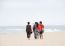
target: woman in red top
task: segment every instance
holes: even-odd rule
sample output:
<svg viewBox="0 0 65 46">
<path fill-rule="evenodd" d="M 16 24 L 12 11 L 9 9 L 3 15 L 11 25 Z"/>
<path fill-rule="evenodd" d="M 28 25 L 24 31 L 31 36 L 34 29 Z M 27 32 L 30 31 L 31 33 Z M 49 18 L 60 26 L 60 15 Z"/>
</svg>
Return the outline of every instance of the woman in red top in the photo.
<svg viewBox="0 0 65 46">
<path fill-rule="evenodd" d="M 38 31 L 40 35 L 40 39 L 44 39 L 43 38 L 44 26 L 42 23 L 42 21 L 40 21 L 40 24 L 38 26 Z"/>
</svg>

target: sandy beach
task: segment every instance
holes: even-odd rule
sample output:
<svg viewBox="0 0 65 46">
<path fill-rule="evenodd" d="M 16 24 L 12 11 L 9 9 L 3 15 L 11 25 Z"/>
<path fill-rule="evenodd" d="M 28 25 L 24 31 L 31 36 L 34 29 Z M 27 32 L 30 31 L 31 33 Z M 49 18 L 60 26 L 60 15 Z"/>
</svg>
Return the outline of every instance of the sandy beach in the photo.
<svg viewBox="0 0 65 46">
<path fill-rule="evenodd" d="M 0 46 L 65 46 L 65 32 L 45 32 L 44 35 L 44 39 L 36 39 L 35 41 L 33 34 L 31 35 L 31 39 L 29 41 L 26 37 L 26 33 L 22 32 L 15 32 L 13 33 L 0 33 Z"/>
</svg>

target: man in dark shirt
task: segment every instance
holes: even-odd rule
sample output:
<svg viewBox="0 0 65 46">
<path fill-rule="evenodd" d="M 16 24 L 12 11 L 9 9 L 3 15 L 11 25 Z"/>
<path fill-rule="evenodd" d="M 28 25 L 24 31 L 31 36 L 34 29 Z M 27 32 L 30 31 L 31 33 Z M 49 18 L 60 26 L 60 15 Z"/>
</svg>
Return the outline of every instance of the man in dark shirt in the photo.
<svg viewBox="0 0 65 46">
<path fill-rule="evenodd" d="M 32 32 L 31 26 L 29 21 L 26 26 L 26 29 L 27 37 L 29 40 Z"/>
</svg>

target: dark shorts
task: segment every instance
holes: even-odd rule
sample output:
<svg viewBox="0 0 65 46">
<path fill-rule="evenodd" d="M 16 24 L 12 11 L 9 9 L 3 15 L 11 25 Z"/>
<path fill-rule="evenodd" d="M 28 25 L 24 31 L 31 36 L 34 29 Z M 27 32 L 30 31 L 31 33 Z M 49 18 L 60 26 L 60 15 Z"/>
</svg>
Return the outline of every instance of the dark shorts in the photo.
<svg viewBox="0 0 65 46">
<path fill-rule="evenodd" d="M 42 34 L 44 33 L 44 32 L 43 30 L 38 33 Z"/>
</svg>

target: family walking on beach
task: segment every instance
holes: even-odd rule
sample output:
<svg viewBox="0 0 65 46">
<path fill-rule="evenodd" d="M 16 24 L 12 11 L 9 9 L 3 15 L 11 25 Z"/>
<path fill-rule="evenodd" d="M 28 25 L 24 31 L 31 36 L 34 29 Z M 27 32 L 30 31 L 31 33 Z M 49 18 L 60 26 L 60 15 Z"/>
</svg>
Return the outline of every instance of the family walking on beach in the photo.
<svg viewBox="0 0 65 46">
<path fill-rule="evenodd" d="M 39 23 L 38 22 L 35 22 L 35 24 L 33 25 L 33 29 L 31 28 L 30 22 L 27 22 L 27 25 L 26 25 L 26 33 L 27 33 L 27 38 L 30 39 L 32 33 L 34 33 L 34 37 L 35 39 L 39 39 L 40 38 L 40 39 L 43 39 L 43 33 L 44 33 L 44 25 L 42 24 L 42 21 L 40 21 Z M 33 31 L 32 31 L 33 30 Z"/>
</svg>

